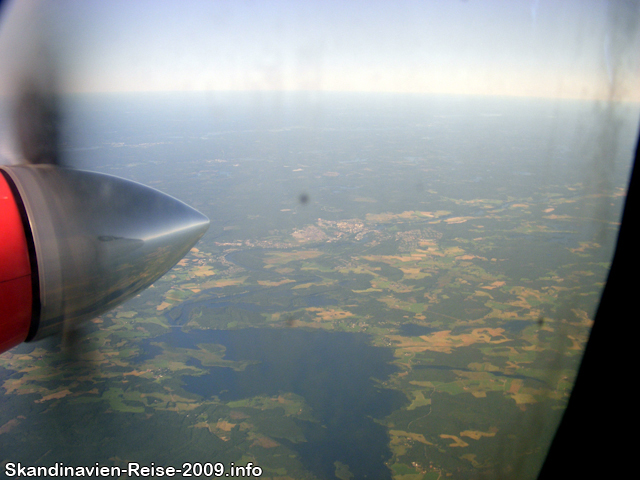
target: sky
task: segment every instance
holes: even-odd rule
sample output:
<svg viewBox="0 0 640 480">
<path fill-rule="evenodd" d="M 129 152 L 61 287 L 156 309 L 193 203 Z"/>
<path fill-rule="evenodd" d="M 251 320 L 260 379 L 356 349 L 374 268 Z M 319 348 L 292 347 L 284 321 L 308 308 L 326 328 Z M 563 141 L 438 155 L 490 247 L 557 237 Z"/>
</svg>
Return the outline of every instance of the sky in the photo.
<svg viewBox="0 0 640 480">
<path fill-rule="evenodd" d="M 36 42 L 28 39 L 39 36 L 54 54 L 61 89 L 71 92 L 122 92 L 232 90 L 280 90 L 398 92 L 640 100 L 640 46 L 638 2 L 586 0 L 535 0 L 313 1 L 216 1 L 174 0 L 134 1 L 60 0 L 53 2 L 26 0 L 4 6 L 0 31 L 0 91 L 6 91 L 21 62 L 35 55 L 23 52 Z"/>
</svg>

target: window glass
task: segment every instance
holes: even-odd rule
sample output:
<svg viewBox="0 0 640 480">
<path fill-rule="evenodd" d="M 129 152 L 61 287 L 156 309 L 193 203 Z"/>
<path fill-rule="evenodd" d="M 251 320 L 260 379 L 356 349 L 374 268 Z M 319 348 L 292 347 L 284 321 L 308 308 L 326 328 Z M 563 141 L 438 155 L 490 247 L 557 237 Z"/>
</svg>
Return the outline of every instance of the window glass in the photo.
<svg viewBox="0 0 640 480">
<path fill-rule="evenodd" d="M 16 466 L 57 468 L 68 467 L 170 467 L 209 477 L 239 472 L 270 478 L 535 478 L 569 397 L 612 258 L 636 140 L 639 114 L 637 8 L 633 3 L 585 1 L 386 2 L 62 2 L 5 6 L 0 39 L 5 107 L 31 59 L 41 57 L 39 79 L 51 82 L 63 105 L 62 148 L 67 165 L 124 177 L 157 188 L 197 208 L 212 220 L 208 234 L 170 272 L 137 297 L 81 327 L 73 351 L 62 351 L 59 339 L 24 344 L 0 356 L 0 464 L 8 477 Z M 4 111 L 0 151 L 6 162 L 17 161 L 10 116 Z"/>
</svg>

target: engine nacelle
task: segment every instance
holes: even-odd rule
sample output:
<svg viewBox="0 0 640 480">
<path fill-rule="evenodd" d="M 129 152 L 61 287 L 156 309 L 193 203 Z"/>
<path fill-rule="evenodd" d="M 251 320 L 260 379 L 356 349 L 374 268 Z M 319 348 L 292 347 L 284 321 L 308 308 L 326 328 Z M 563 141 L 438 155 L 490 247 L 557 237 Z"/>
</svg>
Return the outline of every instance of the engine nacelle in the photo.
<svg viewBox="0 0 640 480">
<path fill-rule="evenodd" d="M 207 217 L 180 201 L 152 188 L 111 175 L 61 168 L 49 165 L 0 166 L 0 353 L 22 342 L 40 339 L 57 333 L 110 310 L 150 285 L 177 263 L 205 233 L 209 225 Z"/>
</svg>

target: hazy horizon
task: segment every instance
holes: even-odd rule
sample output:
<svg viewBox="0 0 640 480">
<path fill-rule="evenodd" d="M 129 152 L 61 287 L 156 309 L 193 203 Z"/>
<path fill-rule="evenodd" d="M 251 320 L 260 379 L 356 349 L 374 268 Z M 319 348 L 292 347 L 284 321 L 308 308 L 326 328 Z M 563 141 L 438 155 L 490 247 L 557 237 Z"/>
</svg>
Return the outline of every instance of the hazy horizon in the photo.
<svg viewBox="0 0 640 480">
<path fill-rule="evenodd" d="M 5 7 L 0 32 L 0 65 L 4 66 L 0 91 L 10 91 L 25 70 L 23 58 L 27 58 L 27 70 L 38 64 L 36 51 L 46 45 L 58 71 L 58 89 L 67 92 L 217 91 L 311 91 L 410 93 L 466 95 L 494 95 L 514 97 L 640 100 L 638 83 L 640 40 L 634 20 L 638 8 L 619 2 L 552 2 L 523 0 L 511 2 L 400 2 L 303 2 L 170 2 L 15 2 Z"/>
</svg>

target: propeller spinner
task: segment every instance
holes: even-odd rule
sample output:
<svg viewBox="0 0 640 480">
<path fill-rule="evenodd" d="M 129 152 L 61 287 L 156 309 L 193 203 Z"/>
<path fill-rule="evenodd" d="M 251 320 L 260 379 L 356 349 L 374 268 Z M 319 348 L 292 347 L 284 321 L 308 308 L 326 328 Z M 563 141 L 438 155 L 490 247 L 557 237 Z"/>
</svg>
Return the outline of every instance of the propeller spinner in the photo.
<svg viewBox="0 0 640 480">
<path fill-rule="evenodd" d="M 8 238 L 0 240 L 4 246 L 1 254 L 12 262 L 2 261 L 4 276 L 0 281 L 10 281 L 19 294 L 0 301 L 0 350 L 5 350 L 25 340 L 35 340 L 67 330 L 116 306 L 150 285 L 176 264 L 205 233 L 209 225 L 207 217 L 180 201 L 152 188 L 114 176 L 47 165 L 0 166 L 4 193 L 0 193 L 2 231 Z M 26 310 L 30 310 L 29 321 L 24 320 Z M 0 283 L 1 296 L 4 283 Z"/>
</svg>

